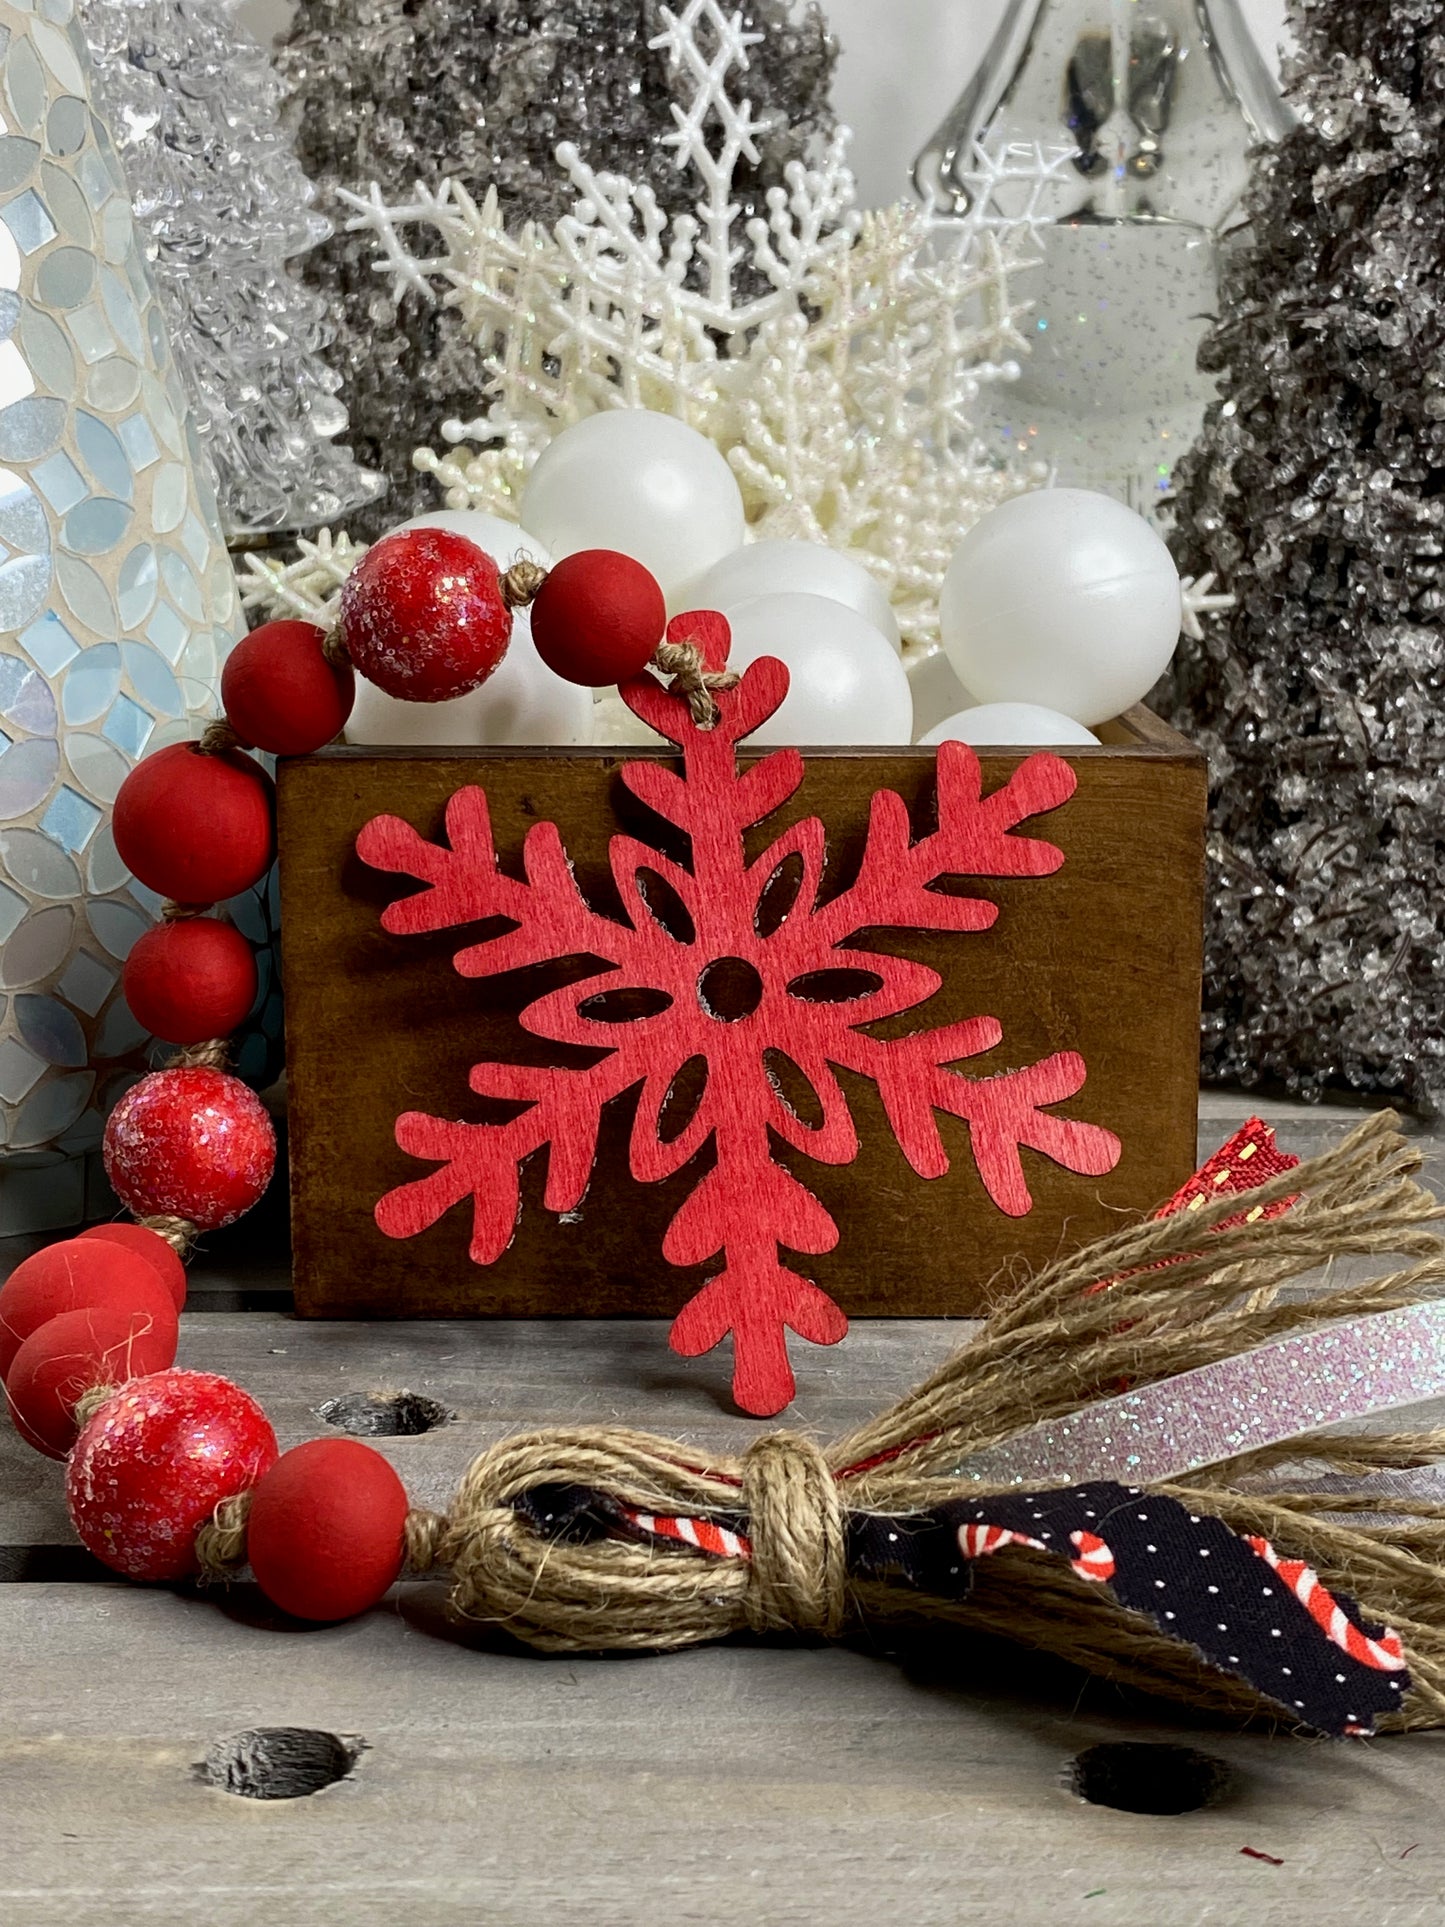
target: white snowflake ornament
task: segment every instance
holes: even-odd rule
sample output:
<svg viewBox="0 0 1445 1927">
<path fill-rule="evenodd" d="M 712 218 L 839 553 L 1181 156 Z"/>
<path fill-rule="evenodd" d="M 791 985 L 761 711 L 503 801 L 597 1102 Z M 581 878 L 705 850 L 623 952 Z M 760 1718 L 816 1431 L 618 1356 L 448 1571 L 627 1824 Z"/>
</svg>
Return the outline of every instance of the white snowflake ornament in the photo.
<svg viewBox="0 0 1445 1927">
<path fill-rule="evenodd" d="M 476 507 L 514 519 L 529 466 L 560 429 L 603 408 L 647 408 L 678 416 L 716 442 L 736 472 L 754 535 L 806 538 L 853 552 L 885 585 L 912 657 L 936 647 L 938 591 L 955 542 L 989 506 L 1045 478 L 982 448 L 972 427 L 980 383 L 1009 377 L 1025 347 L 1011 276 L 1031 264 L 1040 190 L 1068 157 L 1022 146 L 978 156 L 972 212 L 943 229 L 912 204 L 866 214 L 857 210 L 844 128 L 811 163 L 795 162 L 767 198 L 767 215 L 743 219 L 731 187 L 740 161 L 756 161 L 757 122 L 741 86 L 760 38 L 714 0 L 690 0 L 680 9 L 661 8 L 663 30 L 650 45 L 664 52 L 679 87 L 669 145 L 699 187 L 694 212 L 668 220 L 648 187 L 591 168 L 573 145 L 557 149 L 577 200 L 553 230 L 505 228 L 494 192 L 478 201 L 450 180 L 389 207 L 378 190 L 348 195 L 352 229 L 376 235 L 378 268 L 395 286 L 457 309 L 482 351 L 487 383 L 477 418 L 440 425 L 449 452 L 418 449 L 415 466 L 436 476 L 449 507 Z M 420 227 L 437 237 L 433 252 L 414 253 L 409 238 Z"/>
</svg>

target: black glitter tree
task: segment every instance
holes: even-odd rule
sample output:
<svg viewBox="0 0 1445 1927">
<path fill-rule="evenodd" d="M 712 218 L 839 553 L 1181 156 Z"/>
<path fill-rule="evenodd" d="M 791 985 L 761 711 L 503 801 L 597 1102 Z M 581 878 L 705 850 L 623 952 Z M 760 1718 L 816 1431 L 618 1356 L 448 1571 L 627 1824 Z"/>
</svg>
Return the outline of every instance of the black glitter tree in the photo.
<svg viewBox="0 0 1445 1927">
<path fill-rule="evenodd" d="M 1212 811 L 1204 1041 L 1207 1072 L 1250 1084 L 1278 1080 L 1307 1097 L 1336 1085 L 1389 1094 L 1428 1111 L 1445 1098 L 1445 653 L 1440 619 L 1445 608 L 1445 216 L 1445 0 L 1294 0 L 1291 13 L 1300 51 L 1285 78 L 1299 126 L 1260 160 L 1246 203 L 1250 226 L 1223 268 L 1220 317 L 1201 351 L 1201 364 L 1223 377 L 1197 446 L 1177 469 L 1176 556 L 1183 571 L 1217 570 L 1239 600 L 1200 644 L 1183 645 L 1161 704 L 1210 754 Z"/>
<path fill-rule="evenodd" d="M 436 502 L 435 486 L 409 466 L 414 447 L 435 443 L 442 420 L 472 415 L 482 380 L 476 349 L 463 335 L 460 317 L 408 295 L 398 311 L 385 280 L 373 270 L 374 240 L 343 232 L 348 210 L 335 198 L 338 187 L 362 191 L 374 180 L 389 201 L 407 200 L 417 180 L 433 186 L 449 175 L 478 197 L 495 186 L 508 222 L 553 224 L 570 205 L 574 194 L 553 155 L 559 142 L 573 141 L 589 164 L 648 182 L 667 212 L 681 212 L 695 191 L 661 138 L 673 129 L 674 86 L 663 54 L 647 48 L 659 25 L 659 0 L 302 0 L 277 58 L 292 95 L 288 114 L 299 158 L 340 231 L 305 258 L 303 273 L 327 300 L 338 329 L 329 360 L 340 371 L 357 457 L 389 477 L 386 500 L 347 523 L 353 534 L 369 536 Z M 832 130 L 829 90 L 836 51 L 816 0 L 742 0 L 745 25 L 766 35 L 747 78 L 754 111 L 770 120 L 757 169 L 738 172 L 739 198 L 746 211 L 762 211 L 765 192 L 793 158 L 809 157 Z"/>
</svg>

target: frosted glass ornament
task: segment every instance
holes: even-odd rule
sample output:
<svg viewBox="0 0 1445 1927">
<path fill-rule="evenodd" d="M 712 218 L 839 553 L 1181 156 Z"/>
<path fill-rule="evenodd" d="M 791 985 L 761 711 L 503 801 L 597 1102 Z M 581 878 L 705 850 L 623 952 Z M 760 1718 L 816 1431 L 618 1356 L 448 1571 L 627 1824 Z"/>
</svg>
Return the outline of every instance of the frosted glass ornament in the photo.
<svg viewBox="0 0 1445 1927">
<path fill-rule="evenodd" d="M 442 510 L 421 514 L 397 525 L 390 533 L 416 528 L 435 528 L 448 530 L 473 542 L 496 561 L 503 572 L 519 559 L 528 559 L 545 568 L 550 566 L 555 558 L 541 542 L 516 524 L 482 510 L 464 509 L 460 510 Z"/>
<path fill-rule="evenodd" d="M 982 703 L 1031 702 L 1054 708 L 1088 726 L 1111 719 L 1144 697 L 1167 665 L 1179 638 L 1183 604 L 1178 573 L 1163 540 L 1141 516 L 1112 498 L 1084 490 L 1052 489 L 1012 498 L 980 520 L 954 551 L 940 600 L 943 646 L 961 681 Z"/>
<path fill-rule="evenodd" d="M 976 746 L 1098 745 L 1099 740 L 1089 729 L 1058 711 L 1033 703 L 1005 702 L 980 705 L 958 712 L 919 737 L 920 744 L 933 747 L 946 741 L 960 741 Z"/>
<path fill-rule="evenodd" d="M 913 711 L 910 686 L 899 657 L 880 631 L 854 610 L 818 595 L 783 594 L 752 598 L 736 605 L 728 617 L 732 632 L 729 667 L 740 671 L 764 654 L 782 659 L 790 671 L 790 689 L 780 708 L 747 739 L 761 745 L 903 745 L 912 740 Z"/>
<path fill-rule="evenodd" d="M 725 614 L 740 602 L 755 596 L 784 593 L 820 595 L 854 609 L 883 633 L 897 651 L 902 647 L 898 624 L 887 594 L 877 577 L 845 551 L 802 540 L 770 539 L 746 544 L 711 567 L 694 589 L 696 607 L 715 609 Z"/>
<path fill-rule="evenodd" d="M 1028 206 L 1038 264 L 1027 277 L 1031 312 L 1022 324 L 1029 347 L 1014 381 L 984 385 L 975 420 L 983 443 L 998 455 L 1042 458 L 1065 484 L 1101 489 L 1153 516 L 1166 512 L 1174 464 L 1195 437 L 1216 383 L 1197 366 L 1197 350 L 1218 301 L 1217 263 L 1222 237 L 1236 224 L 1251 148 L 1281 139 L 1291 124 L 1237 0 L 1010 0 L 980 66 L 915 165 L 915 183 L 944 221 L 971 206 L 979 151 L 1073 150 L 1039 192 L 1024 182 L 1005 184 L 998 205 L 1011 213 Z"/>
<path fill-rule="evenodd" d="M 592 741 L 593 692 L 556 676 L 541 660 L 533 646 L 526 612 L 518 612 L 511 641 L 499 666 L 482 686 L 451 702 L 415 703 L 394 699 L 360 676 L 356 681 L 356 699 L 344 733 L 348 744 L 375 746 L 449 745 L 584 746 Z"/>
<path fill-rule="evenodd" d="M 0 939 L 19 933 L 14 963 L 34 1004 L 0 999 L 0 1063 L 22 1072 L 0 1082 L 0 1232 L 56 1227 L 109 1207 L 85 1162 L 116 1084 L 146 1067 L 144 1031 L 129 1018 L 120 993 L 118 959 L 155 919 L 157 899 L 133 883 L 114 853 L 109 810 L 123 774 L 149 749 L 202 732 L 200 718 L 216 714 L 218 665 L 244 626 L 211 492 L 192 464 L 193 427 L 111 136 L 91 97 L 91 66 L 68 0 L 33 7 L 0 0 L 0 44 L 5 48 L 5 165 L 0 168 L 0 812 Z M 43 1187 L 19 1175 L 45 1159 Z"/>
<path fill-rule="evenodd" d="M 527 479 L 520 505 L 521 520 L 559 559 L 587 548 L 612 549 L 632 557 L 653 572 L 672 608 L 685 607 L 695 584 L 716 563 L 744 543 L 744 508 L 738 484 L 724 456 L 710 440 L 678 419 L 645 410 L 615 409 L 589 416 L 563 430 L 543 449 Z"/>
</svg>

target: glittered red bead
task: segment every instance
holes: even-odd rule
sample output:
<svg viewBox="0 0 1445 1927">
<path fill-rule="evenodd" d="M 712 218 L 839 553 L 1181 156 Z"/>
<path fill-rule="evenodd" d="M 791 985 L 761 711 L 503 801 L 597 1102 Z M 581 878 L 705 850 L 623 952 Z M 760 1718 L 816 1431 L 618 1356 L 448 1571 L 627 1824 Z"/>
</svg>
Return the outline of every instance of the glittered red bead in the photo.
<svg viewBox="0 0 1445 1927">
<path fill-rule="evenodd" d="M 172 1297 L 178 1312 L 184 1308 L 187 1292 L 186 1270 L 182 1260 L 167 1241 L 157 1233 L 141 1225 L 127 1222 L 114 1222 L 94 1226 L 77 1234 L 78 1241 L 97 1240 L 121 1245 L 146 1259 L 152 1266 Z"/>
<path fill-rule="evenodd" d="M 235 926 L 215 918 L 188 918 L 155 926 L 136 942 L 126 959 L 122 980 L 125 999 L 136 1020 L 156 1037 L 178 1046 L 228 1035 L 245 1019 L 255 998 L 258 980 L 256 961 L 250 945 Z"/>
<path fill-rule="evenodd" d="M 16 1352 L 4 1384 L 15 1430 L 34 1448 L 54 1458 L 65 1458 L 77 1435 L 75 1404 L 84 1393 L 101 1386 L 117 1386 L 132 1378 L 166 1370 L 174 1361 L 176 1346 L 174 1325 L 167 1334 L 143 1311 L 92 1308 L 64 1313 L 33 1331 Z"/>
<path fill-rule="evenodd" d="M 348 662 L 330 663 L 324 652 L 325 632 L 315 624 L 295 620 L 278 620 L 261 625 L 238 643 L 227 658 L 222 675 L 221 694 L 228 721 L 243 742 L 272 754 L 307 755 L 337 737 L 349 717 L 354 699 L 354 674 Z"/>
<path fill-rule="evenodd" d="M 144 1078 L 122 1097 L 106 1124 L 103 1147 L 105 1173 L 121 1202 L 138 1217 L 176 1215 L 207 1231 L 227 1225 L 253 1206 L 264 1192 L 274 1169 L 276 1150 L 274 1127 L 259 1099 L 240 1080 L 218 1070 L 198 1067 L 161 1070 Z"/>
<path fill-rule="evenodd" d="M 447 702 L 480 686 L 501 662 L 511 637 L 512 615 L 504 600 L 497 563 L 473 543 L 450 529 L 420 528 L 394 532 L 371 547 L 347 579 L 339 600 L 339 634 L 356 670 L 391 697 L 418 702 Z"/>
<path fill-rule="evenodd" d="M 66 1481 L 67 1506 L 78 1536 L 89 1550 L 110 1568 L 140 1580 L 177 1579 L 195 1571 L 194 1537 L 220 1501 L 252 1489 L 277 1459 L 275 1435 L 261 1407 L 251 1396 L 224 1378 L 201 1372 L 171 1370 L 132 1380 L 92 1415 L 71 1451 Z"/>
<path fill-rule="evenodd" d="M 75 1239 L 49 1246 L 20 1262 L 0 1289 L 0 1379 L 7 1376 L 18 1349 L 31 1334 L 52 1319 L 70 1311 L 91 1308 L 141 1312 L 174 1348 L 177 1328 L 177 1308 L 171 1294 L 153 1266 L 140 1254 L 113 1243 Z"/>
<path fill-rule="evenodd" d="M 665 635 L 666 607 L 662 590 L 650 571 L 627 555 L 607 550 L 587 550 L 571 554 L 552 568 L 531 606 L 531 634 L 541 659 L 557 676 L 594 688 L 621 682 L 640 673 Z"/>
<path fill-rule="evenodd" d="M 396 1580 L 403 1562 L 407 1494 L 397 1473 L 380 1453 L 355 1439 L 324 1439 L 307 1442 L 285 1453 L 256 1488 L 247 1524 L 248 1559 L 264 1594 L 289 1614 L 312 1621 L 333 1621 L 352 1617 L 374 1605 Z"/>
<path fill-rule="evenodd" d="M 237 751 L 205 755 L 192 743 L 171 745 L 146 757 L 128 773 L 117 794 L 111 822 L 119 858 L 139 881 L 160 895 L 185 904 L 208 904 L 225 900 L 251 887 L 267 872 L 274 850 L 273 810 L 274 785 L 258 763 Z"/>
</svg>

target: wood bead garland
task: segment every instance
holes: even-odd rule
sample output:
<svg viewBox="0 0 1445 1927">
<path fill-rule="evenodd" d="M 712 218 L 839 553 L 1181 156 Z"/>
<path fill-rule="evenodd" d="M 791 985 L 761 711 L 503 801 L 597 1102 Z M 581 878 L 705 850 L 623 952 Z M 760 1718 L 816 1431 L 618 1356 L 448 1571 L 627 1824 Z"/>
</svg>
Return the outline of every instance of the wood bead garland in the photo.
<svg viewBox="0 0 1445 1927">
<path fill-rule="evenodd" d="M 178 1312 L 184 1308 L 187 1293 L 186 1268 L 173 1247 L 155 1231 L 137 1223 L 111 1222 L 93 1226 L 77 1234 L 78 1241 L 99 1240 L 121 1245 L 143 1257 L 151 1264 L 173 1298 Z"/>
<path fill-rule="evenodd" d="M 74 1310 L 50 1319 L 30 1334 L 16 1352 L 4 1381 L 11 1417 L 19 1434 L 36 1449 L 55 1459 L 65 1458 L 77 1437 L 76 1405 L 88 1391 L 166 1370 L 174 1363 L 177 1339 L 174 1325 L 157 1324 L 145 1311 L 107 1306 Z"/>
<path fill-rule="evenodd" d="M 66 1485 L 67 1505 L 80 1541 L 106 1565 L 137 1580 L 185 1578 L 197 1569 L 196 1534 L 222 1501 L 252 1488 L 273 1465 L 278 1454 L 274 1431 L 257 1401 L 226 1379 L 204 1372 L 171 1370 L 130 1381 L 90 1413 L 70 1454 Z"/>
<path fill-rule="evenodd" d="M 472 542 L 448 529 L 414 528 L 387 535 L 370 548 L 342 587 L 337 628 L 342 646 L 359 672 L 388 694 L 413 702 L 450 701 L 481 685 L 499 664 L 511 638 L 512 618 L 496 563 Z"/>
<path fill-rule="evenodd" d="M 220 1229 L 248 1211 L 265 1191 L 275 1167 L 275 1130 L 261 1101 L 241 1080 L 213 1068 L 182 1066 L 150 1074 L 124 1095 L 107 1120 L 103 1145 L 105 1172 L 122 1203 L 139 1217 L 176 1216 L 203 1230 Z"/>
<path fill-rule="evenodd" d="M 143 1313 L 174 1349 L 179 1322 L 175 1300 L 153 1265 L 136 1252 L 112 1243 L 75 1239 L 46 1247 L 19 1264 L 0 1290 L 0 1379 L 7 1378 L 15 1355 L 26 1340 L 51 1319 L 76 1310 L 109 1308 Z"/>
<path fill-rule="evenodd" d="M 196 744 L 176 744 L 145 757 L 128 773 L 115 799 L 112 828 L 118 856 L 139 881 L 165 898 L 187 905 L 208 905 L 242 893 L 260 881 L 274 855 L 274 785 L 258 763 L 234 750 L 207 754 Z"/>
<path fill-rule="evenodd" d="M 263 624 L 239 642 L 228 657 L 222 673 L 221 695 L 228 722 L 243 743 L 276 755 L 304 755 L 316 751 L 339 735 L 352 709 L 355 692 L 354 670 L 349 662 L 327 655 L 325 631 L 313 622 L 282 620 Z"/>
<path fill-rule="evenodd" d="M 251 946 L 235 926 L 216 918 L 198 917 L 162 922 L 143 935 L 135 944 L 125 962 L 122 982 L 125 999 L 137 1021 L 157 1038 L 184 1047 L 229 1034 L 245 1019 L 256 997 L 259 973 Z"/>
<path fill-rule="evenodd" d="M 566 680 L 595 687 L 623 682 L 641 673 L 662 641 L 667 622 L 665 598 L 653 574 L 626 555 L 607 550 L 587 550 L 570 555 L 551 569 L 532 603 L 531 636 L 543 663 Z"/>
<path fill-rule="evenodd" d="M 253 1492 L 246 1528 L 248 1553 L 254 1576 L 268 1598 L 295 1617 L 322 1623 L 350 1618 L 375 1605 L 399 1576 L 404 1558 L 408 1495 L 397 1473 L 379 1452 L 355 1439 L 315 1439 L 283 1453 Z"/>
</svg>

